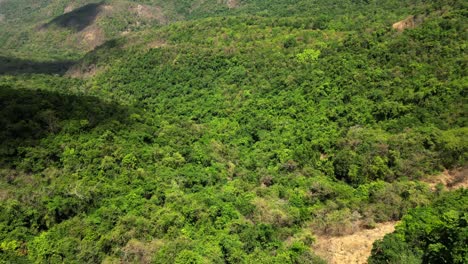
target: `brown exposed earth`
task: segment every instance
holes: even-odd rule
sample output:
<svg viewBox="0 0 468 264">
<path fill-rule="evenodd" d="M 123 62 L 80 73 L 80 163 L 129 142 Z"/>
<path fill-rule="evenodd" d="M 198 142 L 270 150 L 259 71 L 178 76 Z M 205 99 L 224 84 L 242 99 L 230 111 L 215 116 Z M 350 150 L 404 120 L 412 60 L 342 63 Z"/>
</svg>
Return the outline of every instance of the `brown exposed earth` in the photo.
<svg viewBox="0 0 468 264">
<path fill-rule="evenodd" d="M 138 4 L 137 6 L 133 8 L 133 11 L 140 17 L 147 19 L 154 19 L 158 21 L 158 22 L 162 24 L 166 24 L 167 23 L 167 19 L 165 16 L 161 7 L 144 5 Z"/>
<path fill-rule="evenodd" d="M 234 8 L 238 7 L 239 3 L 239 0 L 227 0 L 227 4 L 228 8 Z"/>
<path fill-rule="evenodd" d="M 104 33 L 97 25 L 93 24 L 85 29 L 81 34 L 82 38 L 81 39 L 83 44 L 88 47 L 93 48 L 94 48 L 104 43 L 105 39 L 105 35 Z"/>
<path fill-rule="evenodd" d="M 74 3 L 71 3 L 65 7 L 64 10 L 64 14 L 67 13 L 71 12 L 72 11 L 76 8 Z"/>
<path fill-rule="evenodd" d="M 394 29 L 400 32 L 405 31 L 403 30 L 414 28 L 421 24 L 423 22 L 424 18 L 424 16 L 418 15 L 420 16 L 415 16 L 411 15 L 404 19 L 393 24 L 392 27 Z"/>
<path fill-rule="evenodd" d="M 441 184 L 449 190 L 453 190 L 461 188 L 468 188 L 468 167 L 460 168 L 450 170 L 444 170 L 441 174 L 429 177 L 423 180 L 430 185 L 433 190 L 435 190 L 437 185 Z"/>
<path fill-rule="evenodd" d="M 372 229 L 359 230 L 350 235 L 340 236 L 327 236 L 325 235 L 317 237 L 317 242 L 314 247 L 315 253 L 326 260 L 331 264 L 356 264 L 367 263 L 367 260 L 370 255 L 374 241 L 381 239 L 386 235 L 393 232 L 398 222 L 379 223 Z M 468 167 L 464 167 L 445 171 L 438 175 L 429 176 L 423 181 L 429 184 L 432 190 L 436 190 L 439 183 L 449 190 L 453 190 L 461 188 L 468 188 Z"/>
<path fill-rule="evenodd" d="M 374 241 L 381 239 L 387 234 L 392 233 L 395 229 L 396 222 L 389 222 L 377 224 L 374 229 L 366 229 L 358 231 L 350 235 L 336 237 L 322 236 L 317 237 L 317 242 L 314 247 L 314 252 L 331 264 L 358 264 L 367 263 L 367 260 L 370 255 Z"/>
<path fill-rule="evenodd" d="M 109 12 L 113 10 L 113 6 L 108 4 L 103 5 L 101 6 L 102 10 L 102 11 L 106 12 L 105 11 Z"/>
<path fill-rule="evenodd" d="M 401 21 L 397 22 L 392 25 L 392 27 L 398 31 L 403 31 L 408 28 L 413 28 L 415 27 L 415 23 L 414 16 L 410 16 L 405 19 Z"/>
</svg>

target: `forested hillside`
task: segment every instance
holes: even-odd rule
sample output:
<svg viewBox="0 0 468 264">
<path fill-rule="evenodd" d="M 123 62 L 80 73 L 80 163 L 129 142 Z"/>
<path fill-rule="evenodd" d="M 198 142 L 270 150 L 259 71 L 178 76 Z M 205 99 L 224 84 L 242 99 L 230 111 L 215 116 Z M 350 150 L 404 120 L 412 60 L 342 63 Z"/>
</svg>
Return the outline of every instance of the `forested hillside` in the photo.
<svg viewBox="0 0 468 264">
<path fill-rule="evenodd" d="M 45 61 L 75 60 L 80 58 L 83 54 L 102 44 L 107 40 L 150 28 L 159 27 L 176 21 L 197 19 L 207 17 L 217 17 L 251 15 L 265 17 L 302 18 L 295 22 L 296 26 L 318 29 L 327 29 L 339 31 L 347 31 L 382 28 L 411 14 L 424 15 L 428 13 L 441 11 L 445 8 L 463 8 L 462 1 L 439 0 L 429 2 L 421 0 L 406 1 L 388 0 L 383 1 L 373 0 L 333 0 L 326 2 L 319 0 L 291 0 L 287 1 L 277 0 L 191 0 L 101 0 L 1 0 L 0 5 L 0 44 L 2 48 L 0 55 L 8 54 L 20 59 L 31 59 Z"/>
<path fill-rule="evenodd" d="M 466 189 L 450 192 L 440 185 L 435 189 L 423 182 L 445 170 L 467 167 L 467 49 L 467 4 L 460 0 L 414 1 L 373 0 L 325 1 L 277 0 L 181 1 L 55 1 L 0 0 L 0 211 L 0 263 L 325 263 L 311 250 L 318 235 L 340 236 L 387 221 L 403 219 L 396 232 L 375 244 L 370 263 L 467 263 Z"/>
<path fill-rule="evenodd" d="M 405 216 L 397 228 L 396 232 L 385 237 L 383 241 L 380 241 L 375 244 L 372 257 L 369 259 L 369 263 L 466 263 L 468 251 L 466 247 L 468 240 L 467 214 L 468 210 L 467 192 L 466 188 L 452 193 L 446 193 L 437 198 L 432 205 L 411 210 L 409 214 Z"/>
</svg>

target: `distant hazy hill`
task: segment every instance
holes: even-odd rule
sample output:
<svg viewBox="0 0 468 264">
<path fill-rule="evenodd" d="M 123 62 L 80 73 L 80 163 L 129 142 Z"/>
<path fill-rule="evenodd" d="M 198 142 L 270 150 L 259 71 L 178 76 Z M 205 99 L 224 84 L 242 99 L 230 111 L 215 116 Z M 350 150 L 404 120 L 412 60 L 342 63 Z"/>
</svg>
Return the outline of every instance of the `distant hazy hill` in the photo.
<svg viewBox="0 0 468 264">
<path fill-rule="evenodd" d="M 65 0 L 1 0 L 0 5 L 0 53 L 13 55 L 15 57 L 45 59 L 76 59 L 86 52 L 110 39 L 148 28 L 167 24 L 175 21 L 214 16 L 239 15 L 246 14 L 273 17 L 287 17 L 298 16 L 309 19 L 308 23 L 300 26 L 320 29 L 349 30 L 386 26 L 410 14 L 428 12 L 427 8 L 434 8 L 434 4 L 428 5 L 421 1 L 373 1 L 355 0 L 309 1 L 301 0 L 285 1 L 273 0 L 269 1 L 257 0 L 198 0 L 192 1 L 170 0 L 153 0 L 139 1 L 111 0 L 104 1 L 82 0 L 69 1 Z"/>
<path fill-rule="evenodd" d="M 2 53 L 12 53 L 21 56 L 29 56 L 33 53 L 35 57 L 51 58 L 58 57 L 76 57 L 111 38 L 120 36 L 149 27 L 163 25 L 176 20 L 186 19 L 198 13 L 226 11 L 237 6 L 233 1 L 224 3 L 217 1 L 124 1 L 120 0 L 112 1 L 88 1 L 84 0 L 72 1 L 57 0 L 53 1 L 33 0 L 3 0 L 0 4 L 0 46 L 2 46 Z"/>
</svg>

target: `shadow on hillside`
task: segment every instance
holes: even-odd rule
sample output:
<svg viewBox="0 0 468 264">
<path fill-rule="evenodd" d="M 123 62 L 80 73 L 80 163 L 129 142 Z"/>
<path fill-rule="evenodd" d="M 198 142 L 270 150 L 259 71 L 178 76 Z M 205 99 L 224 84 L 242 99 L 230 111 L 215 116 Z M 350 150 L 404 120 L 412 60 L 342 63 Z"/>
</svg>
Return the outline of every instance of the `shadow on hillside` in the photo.
<svg viewBox="0 0 468 264">
<path fill-rule="evenodd" d="M 54 25 L 57 26 L 74 30 L 79 31 L 83 30 L 83 29 L 92 24 L 95 20 L 98 14 L 101 12 L 104 2 L 100 2 L 98 3 L 91 3 L 59 16 L 55 18 L 49 22 L 43 25 L 42 28 L 47 28 Z"/>
<path fill-rule="evenodd" d="M 34 73 L 51 74 L 56 74 L 63 75 L 76 61 L 58 61 L 44 62 L 32 61 L 15 58 L 6 57 L 0 56 L 0 75 L 5 74 L 9 74 L 13 75 L 18 74 Z"/>
<path fill-rule="evenodd" d="M 42 90 L 14 89 L 8 85 L 0 85 L 0 168 L 13 164 L 15 160 L 23 159 L 27 152 L 21 150 L 22 148 L 36 145 L 40 139 L 60 132 L 64 132 L 70 135 L 79 135 L 98 126 L 103 126 L 112 130 L 119 123 L 126 123 L 128 120 L 129 112 L 129 108 L 113 103 L 105 102 L 96 97 L 65 94 Z M 53 161 L 58 158 L 53 155 L 55 151 L 51 149 L 51 156 L 47 158 Z"/>
</svg>

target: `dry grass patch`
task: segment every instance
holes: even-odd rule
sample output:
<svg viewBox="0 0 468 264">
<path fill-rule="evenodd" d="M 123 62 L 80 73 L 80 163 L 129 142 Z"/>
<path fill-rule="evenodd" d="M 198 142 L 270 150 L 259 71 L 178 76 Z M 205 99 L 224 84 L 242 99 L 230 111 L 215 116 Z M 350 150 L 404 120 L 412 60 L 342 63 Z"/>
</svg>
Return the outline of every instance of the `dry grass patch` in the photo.
<svg viewBox="0 0 468 264">
<path fill-rule="evenodd" d="M 462 167 L 464 168 L 459 168 L 451 170 L 445 170 L 440 174 L 435 176 L 431 176 L 424 180 L 424 182 L 428 183 L 434 191 L 436 189 L 438 184 L 442 184 L 444 186 L 449 190 L 453 190 L 461 188 L 468 188 L 468 167 Z"/>
<path fill-rule="evenodd" d="M 329 236 L 323 235 L 317 237 L 317 241 L 313 248 L 316 254 L 324 259 L 331 264 L 356 264 L 367 263 L 367 260 L 370 255 L 374 241 L 381 239 L 387 234 L 392 233 L 395 229 L 396 222 L 388 222 L 386 223 L 377 224 L 374 229 L 366 229 L 358 231 L 350 235 L 342 236 Z"/>
</svg>

